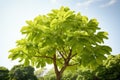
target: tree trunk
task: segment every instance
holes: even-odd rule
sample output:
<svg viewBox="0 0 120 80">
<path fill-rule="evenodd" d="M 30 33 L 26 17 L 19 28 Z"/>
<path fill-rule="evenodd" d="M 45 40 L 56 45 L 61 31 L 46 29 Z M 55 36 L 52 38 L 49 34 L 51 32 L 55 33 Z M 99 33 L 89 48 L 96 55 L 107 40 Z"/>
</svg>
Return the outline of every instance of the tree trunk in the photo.
<svg viewBox="0 0 120 80">
<path fill-rule="evenodd" d="M 62 76 L 59 72 L 57 75 L 56 73 L 56 78 L 57 80 L 61 80 Z"/>
<path fill-rule="evenodd" d="M 56 54 L 54 54 L 53 59 L 54 68 L 56 76 L 56 78 L 57 80 L 61 80 L 61 74 L 59 70 L 58 71 L 58 67 L 56 61 Z"/>
<path fill-rule="evenodd" d="M 69 64 L 70 58 L 71 60 L 72 49 L 70 49 L 70 53 L 68 55 L 66 59 L 64 59 L 64 63 L 62 68 L 59 70 L 56 62 L 56 54 L 54 54 L 53 59 L 54 68 L 56 76 L 56 78 L 57 80 L 61 80 L 62 76 L 63 73 Z"/>
<path fill-rule="evenodd" d="M 58 64 L 54 63 L 54 68 L 56 76 L 56 78 L 57 80 L 61 80 L 63 72 L 64 72 L 68 64 L 69 63 L 65 63 L 61 69 L 59 71 L 57 65 Z"/>
</svg>

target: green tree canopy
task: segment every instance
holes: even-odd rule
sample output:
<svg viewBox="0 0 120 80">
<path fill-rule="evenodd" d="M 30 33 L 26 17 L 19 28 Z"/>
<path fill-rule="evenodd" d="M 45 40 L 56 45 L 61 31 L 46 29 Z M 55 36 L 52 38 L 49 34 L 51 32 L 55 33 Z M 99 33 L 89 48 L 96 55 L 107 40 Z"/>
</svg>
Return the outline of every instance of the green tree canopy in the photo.
<svg viewBox="0 0 120 80">
<path fill-rule="evenodd" d="M 34 74 L 34 68 L 30 66 L 19 65 L 15 65 L 11 70 L 9 73 L 10 79 L 8 80 L 37 80 L 37 78 Z"/>
<path fill-rule="evenodd" d="M 104 80 L 120 80 L 120 54 L 116 55 L 112 55 L 108 56 L 108 59 L 104 62 L 102 66 L 98 67 L 97 71 L 96 69 L 96 74 L 99 79 Z"/>
<path fill-rule="evenodd" d="M 54 66 L 55 71 L 57 79 L 58 80 L 60 80 L 60 78 L 65 69 L 70 66 L 74 66 L 74 69 L 76 65 L 92 68 L 93 68 L 102 63 L 103 60 L 106 59 L 105 53 L 107 55 L 109 55 L 111 51 L 111 49 L 110 47 L 103 44 L 104 43 L 104 39 L 108 39 L 107 34 L 108 36 L 108 33 L 103 31 L 100 31 L 100 29 L 98 26 L 98 21 L 95 19 L 90 19 L 89 21 L 88 17 L 84 16 L 83 17 L 80 13 L 76 13 L 68 8 L 69 7 L 62 7 L 59 9 L 54 9 L 49 13 L 45 15 L 40 15 L 34 18 L 34 20 L 32 20 L 26 21 L 27 25 L 22 27 L 21 32 L 21 33 L 26 36 L 20 40 L 19 39 L 16 43 L 16 48 L 11 49 L 10 52 L 9 59 L 10 57 L 13 61 L 14 60 L 18 58 L 20 59 L 20 62 L 23 61 L 25 65 L 31 64 L 34 66 L 39 67 L 43 67 L 47 65 L 45 64 L 53 64 Z"/>
<path fill-rule="evenodd" d="M 106 58 L 108 59 L 106 60 L 94 70 L 86 69 L 85 70 L 81 69 L 80 68 L 74 71 L 66 70 L 63 75 L 62 78 L 62 80 L 120 80 L 120 54 L 116 55 L 110 55 Z M 53 69 L 51 70 L 43 77 L 44 79 L 45 80 L 55 80 L 55 74 L 53 73 Z"/>
<path fill-rule="evenodd" d="M 0 66 L 0 80 L 9 80 L 9 70 L 7 68 Z"/>
</svg>

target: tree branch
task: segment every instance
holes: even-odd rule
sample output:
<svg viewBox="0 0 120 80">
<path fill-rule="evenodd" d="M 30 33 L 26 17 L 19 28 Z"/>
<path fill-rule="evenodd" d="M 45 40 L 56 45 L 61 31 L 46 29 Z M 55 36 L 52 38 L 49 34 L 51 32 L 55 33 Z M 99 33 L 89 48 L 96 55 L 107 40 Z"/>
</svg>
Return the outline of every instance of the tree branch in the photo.
<svg viewBox="0 0 120 80">
<path fill-rule="evenodd" d="M 62 53 L 58 51 L 60 55 L 61 55 L 65 62 L 66 59 Z"/>
<path fill-rule="evenodd" d="M 56 75 L 57 77 L 59 74 L 59 72 L 58 67 L 56 61 L 56 54 L 54 54 L 53 57 L 53 62 Z"/>
<path fill-rule="evenodd" d="M 70 51 L 67 57 L 67 59 L 66 63 L 68 64 L 71 58 L 72 53 L 72 49 L 70 49 Z"/>
<path fill-rule="evenodd" d="M 35 56 L 33 57 L 38 57 L 45 58 L 54 59 L 52 57 L 46 56 Z"/>
<path fill-rule="evenodd" d="M 62 47 L 63 51 L 63 53 L 65 56 L 66 57 L 67 57 L 66 52 L 64 48 L 65 47 Z"/>
<path fill-rule="evenodd" d="M 66 59 L 65 60 L 64 64 L 60 71 L 61 75 L 63 73 L 66 68 L 69 64 L 69 62 L 71 58 L 70 58 L 72 53 L 72 49 L 70 49 L 70 51 Z"/>
<path fill-rule="evenodd" d="M 77 53 L 76 53 L 72 55 L 71 58 L 77 55 Z"/>
<path fill-rule="evenodd" d="M 62 74 L 68 65 L 67 64 L 63 64 L 65 65 L 61 68 L 60 73 L 61 74 Z"/>
</svg>

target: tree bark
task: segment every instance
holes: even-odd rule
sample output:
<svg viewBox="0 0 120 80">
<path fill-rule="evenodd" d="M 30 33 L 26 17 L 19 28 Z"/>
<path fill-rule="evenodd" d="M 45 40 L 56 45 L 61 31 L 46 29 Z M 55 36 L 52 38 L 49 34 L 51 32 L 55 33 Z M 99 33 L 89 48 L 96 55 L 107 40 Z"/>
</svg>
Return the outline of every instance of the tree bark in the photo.
<svg viewBox="0 0 120 80">
<path fill-rule="evenodd" d="M 56 61 L 56 54 L 54 54 L 53 59 L 54 68 L 56 76 L 56 79 L 59 80 L 61 79 L 61 75 L 58 69 L 58 67 Z"/>
<path fill-rule="evenodd" d="M 56 77 L 57 80 L 61 80 L 62 77 L 60 73 L 58 73 Z"/>
<path fill-rule="evenodd" d="M 56 76 L 56 78 L 57 80 L 61 80 L 62 76 L 63 73 L 69 64 L 70 58 L 71 60 L 72 53 L 72 49 L 70 49 L 70 51 L 67 57 L 68 58 L 64 58 L 64 63 L 61 69 L 59 71 L 56 61 L 57 61 L 56 56 L 56 54 L 54 54 L 53 59 L 54 68 Z"/>
</svg>

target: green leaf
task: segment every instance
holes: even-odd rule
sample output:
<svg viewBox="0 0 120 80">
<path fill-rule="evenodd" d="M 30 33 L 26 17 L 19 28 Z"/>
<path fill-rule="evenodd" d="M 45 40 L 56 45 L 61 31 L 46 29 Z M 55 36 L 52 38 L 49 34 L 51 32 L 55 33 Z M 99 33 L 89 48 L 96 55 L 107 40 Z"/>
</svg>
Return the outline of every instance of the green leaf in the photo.
<svg viewBox="0 0 120 80">
<path fill-rule="evenodd" d="M 64 18 L 67 18 L 73 15 L 74 11 L 68 11 L 64 14 Z"/>
<path fill-rule="evenodd" d="M 29 25 L 33 25 L 33 24 L 32 20 L 30 20 L 25 22 Z"/>
</svg>

